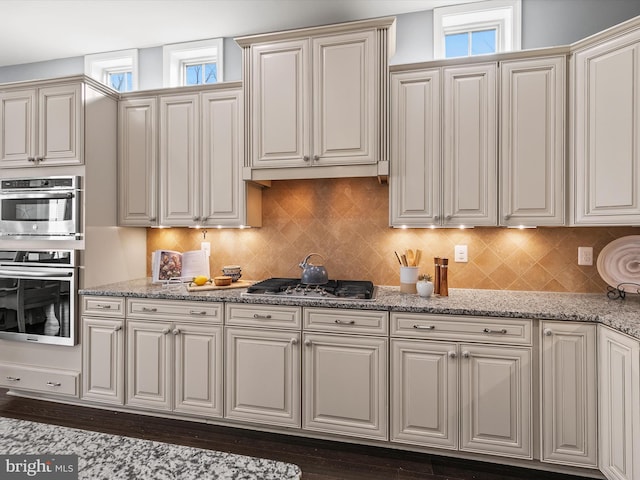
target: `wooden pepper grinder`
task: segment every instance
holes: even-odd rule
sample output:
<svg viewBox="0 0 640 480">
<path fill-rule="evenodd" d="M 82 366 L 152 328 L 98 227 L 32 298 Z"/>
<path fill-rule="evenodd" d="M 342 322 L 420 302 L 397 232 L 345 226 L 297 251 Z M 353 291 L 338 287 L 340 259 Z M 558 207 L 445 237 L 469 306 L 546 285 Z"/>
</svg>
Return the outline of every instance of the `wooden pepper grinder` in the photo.
<svg viewBox="0 0 640 480">
<path fill-rule="evenodd" d="M 440 282 L 441 281 L 440 274 L 440 261 L 441 261 L 440 257 L 435 257 L 434 260 L 434 294 L 439 294 L 440 292 Z"/>
<path fill-rule="evenodd" d="M 448 296 L 448 258 L 442 258 L 440 268 L 440 296 Z"/>
</svg>

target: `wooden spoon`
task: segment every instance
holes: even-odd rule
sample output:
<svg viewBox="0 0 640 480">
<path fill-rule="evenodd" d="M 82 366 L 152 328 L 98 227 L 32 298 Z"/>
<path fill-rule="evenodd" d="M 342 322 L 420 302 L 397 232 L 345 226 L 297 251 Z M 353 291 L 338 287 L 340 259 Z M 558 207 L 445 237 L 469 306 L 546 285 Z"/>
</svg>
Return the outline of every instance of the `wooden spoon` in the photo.
<svg viewBox="0 0 640 480">
<path fill-rule="evenodd" d="M 408 266 L 415 266 L 415 255 L 413 250 L 412 249 L 408 249 L 406 252 L 406 254 Z"/>
<path fill-rule="evenodd" d="M 416 249 L 414 262 L 415 266 L 418 266 L 419 264 L 422 252 L 420 249 Z"/>
</svg>

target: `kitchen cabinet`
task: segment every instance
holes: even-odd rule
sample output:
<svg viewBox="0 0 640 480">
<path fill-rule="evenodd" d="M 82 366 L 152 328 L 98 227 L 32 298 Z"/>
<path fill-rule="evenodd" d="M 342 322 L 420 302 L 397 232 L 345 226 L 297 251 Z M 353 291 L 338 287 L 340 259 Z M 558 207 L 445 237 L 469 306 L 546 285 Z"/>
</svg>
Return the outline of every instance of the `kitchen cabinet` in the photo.
<svg viewBox="0 0 640 480">
<path fill-rule="evenodd" d="M 631 480 L 640 477 L 640 394 L 640 346 L 638 341 L 603 325 L 598 325 L 599 389 L 599 468 L 608 480 Z"/>
<path fill-rule="evenodd" d="M 83 313 L 81 318 L 82 326 L 82 384 L 81 399 L 92 401 L 120 405 L 124 405 L 125 378 L 124 323 L 125 311 L 124 306 L 125 302 L 124 298 L 113 298 L 83 297 L 82 302 Z"/>
<path fill-rule="evenodd" d="M 597 389 L 596 366 L 596 325 L 573 322 L 561 322 L 543 321 L 541 325 L 540 369 L 541 381 L 541 461 L 545 462 L 595 468 L 597 464 Z"/>
<path fill-rule="evenodd" d="M 390 222 L 392 226 L 428 227 L 433 226 L 497 226 L 497 64 L 490 63 L 399 71 L 392 73 L 392 124 L 391 147 L 392 155 L 390 193 Z"/>
<path fill-rule="evenodd" d="M 170 411 L 207 417 L 222 417 L 222 305 L 217 303 L 185 302 L 133 299 L 127 303 L 126 331 L 127 335 L 127 405 L 137 407 L 162 411 Z"/>
<path fill-rule="evenodd" d="M 388 314 L 384 312 L 312 308 L 304 311 L 303 396 L 304 410 L 303 429 L 313 431 L 364 438 L 388 440 L 388 341 L 387 334 Z"/>
<path fill-rule="evenodd" d="M 225 387 L 226 393 L 225 418 L 235 420 L 300 429 L 301 421 L 300 390 L 301 374 L 300 368 L 301 312 L 299 307 L 232 304 L 226 304 L 225 335 L 226 358 L 225 367 Z"/>
<path fill-rule="evenodd" d="M 533 457 L 532 366 L 532 329 L 531 320 L 463 317 L 391 312 L 391 442 L 529 459 Z"/>
<path fill-rule="evenodd" d="M 631 27 L 625 29 L 617 28 L 592 38 L 576 46 L 572 61 L 573 81 L 572 109 L 574 128 L 572 164 L 574 175 L 574 220 L 576 225 L 628 225 L 640 223 L 640 151 L 637 147 L 640 137 L 640 29 L 631 22 Z"/>
<path fill-rule="evenodd" d="M 244 177 L 248 180 L 261 180 L 295 178 L 316 178 L 346 176 L 370 176 L 379 174 L 378 161 L 386 164 L 388 83 L 385 77 L 393 41 L 395 21 L 392 17 L 337 25 L 237 38 L 238 44 L 242 47 L 245 70 L 246 133 L 248 141 Z"/>
<path fill-rule="evenodd" d="M 564 224 L 565 202 L 565 148 L 566 56 L 554 56 L 550 57 L 504 61 L 500 63 L 501 86 L 500 119 L 500 185 L 501 199 L 500 224 L 507 226 L 560 226 Z"/>
<path fill-rule="evenodd" d="M 84 129 L 83 106 L 83 84 L 78 82 L 53 84 L 25 89 L 4 89 L 0 86 L 0 168 L 66 165 L 83 164 L 83 135 Z"/>
</svg>

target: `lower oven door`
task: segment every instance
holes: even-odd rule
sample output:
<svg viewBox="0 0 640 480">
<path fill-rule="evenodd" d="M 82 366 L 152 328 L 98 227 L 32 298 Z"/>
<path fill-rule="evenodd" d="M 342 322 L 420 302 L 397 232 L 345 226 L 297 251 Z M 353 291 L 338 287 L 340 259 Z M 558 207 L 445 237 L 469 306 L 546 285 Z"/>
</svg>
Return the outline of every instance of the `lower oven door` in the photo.
<svg viewBox="0 0 640 480">
<path fill-rule="evenodd" d="M 77 276 L 75 268 L 20 267 L 0 266 L 0 338 L 4 339 L 71 346 L 77 344 L 76 321 Z"/>
</svg>

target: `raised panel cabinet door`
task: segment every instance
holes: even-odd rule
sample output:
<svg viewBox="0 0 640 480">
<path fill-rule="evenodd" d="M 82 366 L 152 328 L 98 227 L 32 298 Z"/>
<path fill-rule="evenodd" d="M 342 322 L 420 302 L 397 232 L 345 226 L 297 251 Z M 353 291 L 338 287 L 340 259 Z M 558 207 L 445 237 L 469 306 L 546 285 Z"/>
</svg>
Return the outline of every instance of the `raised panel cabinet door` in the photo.
<svg viewBox="0 0 640 480">
<path fill-rule="evenodd" d="M 388 440 L 388 376 L 387 372 L 388 342 L 386 338 L 370 337 L 370 338 L 347 335 L 326 335 L 305 333 L 304 338 L 303 368 L 304 372 L 303 401 L 304 405 L 303 428 L 307 430 L 358 437 L 384 440 Z"/>
<path fill-rule="evenodd" d="M 597 390 L 596 367 L 596 325 L 571 322 L 542 322 L 541 359 L 541 439 L 542 443 L 541 461 L 561 464 L 592 467 L 597 466 Z"/>
<path fill-rule="evenodd" d="M 213 327 L 187 324 L 176 324 L 171 332 L 175 340 L 174 344 L 175 352 L 175 392 L 174 411 L 213 417 L 221 417 L 223 413 L 223 385 L 222 326 Z"/>
<path fill-rule="evenodd" d="M 202 95 L 202 194 L 203 202 L 202 225 L 240 226 L 243 222 L 244 194 L 244 182 L 241 177 L 241 168 L 243 160 L 243 139 L 242 90 L 232 90 L 206 93 Z"/>
<path fill-rule="evenodd" d="M 608 480 L 630 480 L 640 478 L 640 346 L 637 340 L 603 326 L 598 325 L 599 384 L 599 468 Z"/>
<path fill-rule="evenodd" d="M 501 76 L 501 105 L 500 128 L 501 135 L 500 154 L 501 224 L 509 226 L 551 226 L 564 224 L 565 172 L 565 123 L 566 57 L 560 56 L 549 58 L 503 62 L 500 66 Z"/>
<path fill-rule="evenodd" d="M 157 203 L 158 193 L 157 189 L 158 171 L 157 143 L 158 139 L 157 122 L 157 100 L 154 96 L 150 98 L 129 99 L 119 102 L 118 142 L 119 153 L 118 158 L 118 202 L 119 224 L 123 226 L 149 226 L 157 224 Z"/>
<path fill-rule="evenodd" d="M 259 329 L 227 328 L 225 335 L 226 342 L 225 383 L 225 418 L 296 428 L 300 427 L 301 416 L 300 403 L 300 332 Z"/>
<path fill-rule="evenodd" d="M 376 141 L 376 119 L 378 114 L 376 102 L 376 38 L 374 30 L 360 32 L 312 38 L 313 70 L 313 145 L 311 162 L 316 165 L 377 163 Z"/>
<path fill-rule="evenodd" d="M 640 150 L 637 145 L 640 139 L 640 32 L 636 31 L 616 38 L 574 54 L 575 66 L 575 151 L 574 155 L 575 183 L 575 224 L 627 225 L 640 223 Z"/>
<path fill-rule="evenodd" d="M 306 166 L 310 164 L 311 81 L 310 72 L 310 44 L 308 39 L 303 39 L 251 46 L 252 71 L 251 104 L 253 119 L 251 126 L 251 162 L 253 167 L 291 167 Z"/>
<path fill-rule="evenodd" d="M 172 364 L 171 346 L 173 341 L 172 328 L 171 322 L 153 321 L 127 321 L 127 405 L 160 410 L 171 410 Z"/>
<path fill-rule="evenodd" d="M 497 100 L 496 63 L 454 67 L 443 68 L 444 95 L 443 118 L 443 156 L 444 174 L 443 191 L 444 225 L 453 226 L 473 225 L 478 226 L 497 226 Z"/>
<path fill-rule="evenodd" d="M 83 316 L 82 321 L 82 398 L 87 400 L 122 405 L 124 401 L 124 332 L 122 319 L 91 318 Z"/>
<path fill-rule="evenodd" d="M 439 223 L 441 214 L 441 133 L 440 106 L 440 69 L 422 71 L 397 73 L 391 75 L 391 149 L 392 155 L 390 178 L 391 225 L 396 227 L 409 226 L 420 227 Z"/>
<path fill-rule="evenodd" d="M 518 348 L 499 346 L 460 344 L 460 417 L 461 426 L 460 450 L 519 458 L 531 459 L 533 455 L 532 440 L 532 355 L 531 348 Z"/>
<path fill-rule="evenodd" d="M 36 159 L 39 165 L 70 165 L 83 163 L 83 128 L 84 124 L 83 109 L 82 84 L 68 85 L 39 88 L 38 116 L 39 120 L 38 136 L 39 140 Z"/>
<path fill-rule="evenodd" d="M 448 343 L 391 339 L 391 441 L 405 444 L 429 446 L 454 450 L 458 448 L 458 357 L 456 344 Z"/>
<path fill-rule="evenodd" d="M 37 148 L 37 92 L 34 88 L 29 90 L 13 91 L 0 93 L 0 167 L 4 168 L 14 166 L 19 167 L 36 165 L 33 161 L 27 160 L 35 157 Z"/>
<path fill-rule="evenodd" d="M 200 184 L 201 180 L 200 157 L 200 100 L 197 94 L 190 95 L 160 96 L 160 224 L 166 226 L 190 226 L 199 225 L 201 220 L 201 196 Z"/>
</svg>

